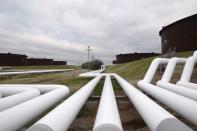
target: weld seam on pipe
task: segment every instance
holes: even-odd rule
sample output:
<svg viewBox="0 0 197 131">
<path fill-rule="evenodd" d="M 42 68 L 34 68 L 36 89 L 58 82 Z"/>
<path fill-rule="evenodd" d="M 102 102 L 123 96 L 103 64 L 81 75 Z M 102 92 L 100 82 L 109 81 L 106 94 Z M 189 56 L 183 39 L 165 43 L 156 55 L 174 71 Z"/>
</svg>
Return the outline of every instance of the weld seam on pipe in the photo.
<svg viewBox="0 0 197 131">
<path fill-rule="evenodd" d="M 107 75 L 105 81 L 101 97 L 97 113 L 96 118 L 93 129 L 93 131 L 123 131 L 122 125 L 121 124 L 120 117 L 116 101 L 113 89 L 111 80 L 109 75 Z"/>
<path fill-rule="evenodd" d="M 14 131 L 18 130 L 24 126 L 29 122 L 38 116 L 60 100 L 67 96 L 69 92 L 69 90 L 65 85 L 65 88 L 61 88 L 54 90 L 35 98 L 21 104 L 20 104 L 8 109 L 1 112 L 0 113 L 0 124 L 1 122 L 0 130 L 5 131 Z M 17 118 L 21 117 L 20 118 L 20 119 Z"/>
<path fill-rule="evenodd" d="M 96 86 L 97 84 L 100 80 L 102 76 L 98 76 L 92 80 L 80 89 L 66 100 L 61 104 L 45 116 L 40 120 L 30 127 L 27 131 L 37 131 L 41 130 L 54 131 L 63 131 L 68 130 L 69 127 L 85 103 Z"/>
<path fill-rule="evenodd" d="M 134 105 L 138 112 L 145 122 L 150 130 L 153 131 L 193 131 L 183 123 L 168 112 L 167 111 L 152 100 L 137 89 L 125 80 L 119 76 L 118 75 L 114 75 L 114 76 L 126 94 L 130 100 L 133 105 Z"/>
<path fill-rule="evenodd" d="M 149 83 L 145 82 L 142 80 L 143 81 L 139 81 L 137 85 L 138 85 L 138 87 L 147 93 L 161 102 L 172 109 L 178 113 L 182 116 L 189 120 L 190 122 L 196 125 L 197 125 L 197 119 L 196 115 L 197 111 L 197 102 L 193 100 L 183 96 L 177 94 L 164 89 L 158 87 Z"/>
</svg>

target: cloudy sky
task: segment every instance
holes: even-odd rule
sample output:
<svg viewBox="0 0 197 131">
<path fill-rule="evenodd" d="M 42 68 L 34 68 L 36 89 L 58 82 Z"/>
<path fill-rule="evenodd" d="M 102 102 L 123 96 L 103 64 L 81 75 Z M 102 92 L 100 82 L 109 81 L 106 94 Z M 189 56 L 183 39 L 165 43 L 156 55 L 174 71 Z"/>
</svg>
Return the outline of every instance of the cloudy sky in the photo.
<svg viewBox="0 0 197 131">
<path fill-rule="evenodd" d="M 164 26 L 184 17 L 197 13 L 197 0 L 0 0 L 0 52 L 8 52 L 26 54 L 31 57 L 38 57 L 53 58 L 57 60 L 67 60 L 70 64 L 80 62 L 82 56 L 83 61 L 87 60 L 87 54 L 86 49 L 89 44 L 92 49 L 91 54 L 96 58 L 102 59 L 106 63 L 110 63 L 114 59 L 116 54 L 134 52 L 160 52 L 160 38 L 158 34 L 159 30 Z"/>
</svg>

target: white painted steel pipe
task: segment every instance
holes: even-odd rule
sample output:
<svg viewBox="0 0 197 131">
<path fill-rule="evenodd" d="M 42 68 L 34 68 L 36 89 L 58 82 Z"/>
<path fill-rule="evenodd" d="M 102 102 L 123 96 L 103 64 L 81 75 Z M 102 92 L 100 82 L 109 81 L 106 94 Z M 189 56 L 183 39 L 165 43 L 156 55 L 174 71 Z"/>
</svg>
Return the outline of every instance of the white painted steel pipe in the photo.
<svg viewBox="0 0 197 131">
<path fill-rule="evenodd" d="M 43 84 L 0 84 L 0 93 L 6 98 L 2 98 L 0 101 L 0 111 L 2 111 L 6 109 L 21 103 L 31 99 L 40 95 L 40 93 L 46 93 L 53 90 L 60 88 L 65 88 L 65 86 L 61 85 L 57 85 L 49 84 L 51 85 Z"/>
<path fill-rule="evenodd" d="M 180 81 L 182 81 L 189 82 L 191 78 L 194 66 L 197 61 L 197 52 L 196 50 L 193 54 L 193 56 L 189 57 L 187 60 L 184 68 L 183 71 Z"/>
<path fill-rule="evenodd" d="M 93 131 L 123 131 L 123 129 L 121 123 L 118 109 L 114 93 L 111 80 L 109 75 L 107 75 L 105 81 L 101 97 L 97 113 L 96 119 L 94 125 Z"/>
<path fill-rule="evenodd" d="M 95 77 L 99 75 L 101 74 L 99 73 L 101 73 L 105 70 L 99 69 L 101 70 L 92 71 L 80 74 L 79 73 L 79 77 Z"/>
<path fill-rule="evenodd" d="M 194 51 L 193 54 L 194 57 L 197 57 L 197 51 Z"/>
<path fill-rule="evenodd" d="M 101 70 L 105 70 L 106 69 L 106 65 L 102 65 L 101 68 Z"/>
<path fill-rule="evenodd" d="M 190 89 L 182 86 L 178 86 L 174 84 L 170 83 L 169 83 L 174 71 L 177 64 L 184 64 L 186 60 L 185 58 L 179 58 L 175 57 L 171 59 L 170 59 L 165 70 L 161 80 L 156 83 L 156 85 L 160 87 L 176 93 L 192 99 L 197 100 L 197 91 L 195 90 Z"/>
<path fill-rule="evenodd" d="M 194 57 L 189 57 L 187 60 L 182 73 L 180 81 L 184 81 L 189 82 L 191 78 L 193 70 L 196 60 L 196 58 Z"/>
<path fill-rule="evenodd" d="M 197 90 L 192 89 L 182 86 L 180 86 L 173 84 L 161 81 L 159 81 L 155 84 L 158 86 L 165 89 L 181 95 L 194 100 L 197 101 Z"/>
<path fill-rule="evenodd" d="M 12 95 L 18 94 L 22 92 L 25 92 L 30 90 L 34 90 L 34 88 L 30 88 L 20 87 L 16 88 L 13 86 L 1 86 L 1 83 L 0 85 L 0 93 L 1 93 L 3 97 L 11 96 Z"/>
<path fill-rule="evenodd" d="M 186 62 L 184 69 L 183 68 L 183 73 L 182 73 L 180 81 L 177 82 L 177 85 L 183 86 L 193 89 L 197 89 L 197 84 L 193 83 L 190 82 L 190 81 L 192 74 L 195 64 L 197 61 L 197 52 L 196 50 L 193 54 L 193 56 L 188 58 L 188 60 Z"/>
<path fill-rule="evenodd" d="M 100 81 L 101 77 L 100 75 L 92 80 L 71 96 L 61 104 L 49 113 L 27 130 L 28 131 L 64 131 L 68 130 L 69 127 L 87 100 L 97 84 Z"/>
<path fill-rule="evenodd" d="M 2 98 L 1 100 L 0 98 L 0 112 L 11 107 L 26 101 L 31 99 L 40 95 L 40 92 L 36 89 L 30 89 L 30 87 L 28 91 L 26 90 L 17 94 L 16 94 Z M 7 88 L 3 87 L 0 87 L 0 92 L 7 91 L 7 90 L 11 90 L 13 91 L 18 89 L 19 88 L 5 87 Z M 5 93 L 4 94 L 5 96 Z"/>
<path fill-rule="evenodd" d="M 56 89 L 61 88 L 65 88 L 65 86 L 64 85 L 48 84 L 0 84 L 0 88 L 5 87 L 3 88 L 7 88 L 6 93 L 4 90 L 4 94 L 5 93 L 8 95 L 10 95 L 18 93 L 25 90 L 29 90 L 29 88 L 35 89 L 39 90 L 41 94 L 43 94 Z M 8 90 L 10 87 L 14 88 L 15 89 Z"/>
<path fill-rule="evenodd" d="M 197 102 L 193 100 L 183 96 L 177 94 L 161 88 L 158 88 L 158 87 L 146 82 L 142 80 L 138 82 L 138 85 L 140 88 L 141 89 L 153 97 L 157 99 L 164 104 L 172 109 L 178 113 L 182 116 L 184 117 L 194 124 L 197 125 L 197 119 L 196 115 L 197 111 Z"/>
<path fill-rule="evenodd" d="M 68 95 L 69 91 L 69 89 L 65 86 L 64 88 L 60 88 L 49 92 L 40 96 L 23 103 L 15 106 L 4 111 L 0 112 L 0 124 L 1 122 L 0 130 L 3 131 L 15 131 L 21 128 L 27 124 L 29 122 L 38 116 L 60 100 Z"/>
<path fill-rule="evenodd" d="M 125 80 L 119 76 L 118 75 L 114 75 L 114 76 L 123 89 L 125 93 L 126 93 L 130 100 L 137 110 L 147 125 L 151 131 L 192 131 L 192 129 L 191 129 L 168 112 L 167 111 L 152 100 L 137 89 Z"/>
<path fill-rule="evenodd" d="M 163 64 L 167 64 L 169 60 L 170 59 L 162 58 L 157 58 L 155 59 L 154 59 L 149 67 L 149 68 L 144 78 L 144 82 L 145 81 L 149 83 L 151 82 L 154 76 L 154 75 L 156 72 L 159 66 L 159 65 Z"/>
<path fill-rule="evenodd" d="M 79 77 L 91 77 L 89 78 L 93 77 L 96 77 L 101 74 L 101 73 L 105 71 L 106 68 L 104 64 L 103 66 L 102 64 L 101 69 L 88 72 L 87 72 L 80 74 L 79 73 Z"/>
<path fill-rule="evenodd" d="M 45 73 L 49 73 L 62 72 L 67 71 L 71 71 L 74 69 L 59 69 L 57 70 L 36 70 L 26 71 L 12 72 L 0 72 L 0 76 L 13 75 L 28 74 L 34 74 Z"/>
<path fill-rule="evenodd" d="M 186 58 L 181 58 L 173 57 L 175 58 L 171 58 L 168 63 L 163 75 L 161 81 L 168 82 L 170 82 L 170 80 L 172 76 L 177 64 L 184 64 L 186 62 Z M 164 64 L 166 64 L 165 62 Z"/>
<path fill-rule="evenodd" d="M 193 90 L 197 90 L 197 84 L 189 82 L 182 81 L 178 81 L 177 84 L 177 85 L 182 86 L 193 89 Z"/>
</svg>

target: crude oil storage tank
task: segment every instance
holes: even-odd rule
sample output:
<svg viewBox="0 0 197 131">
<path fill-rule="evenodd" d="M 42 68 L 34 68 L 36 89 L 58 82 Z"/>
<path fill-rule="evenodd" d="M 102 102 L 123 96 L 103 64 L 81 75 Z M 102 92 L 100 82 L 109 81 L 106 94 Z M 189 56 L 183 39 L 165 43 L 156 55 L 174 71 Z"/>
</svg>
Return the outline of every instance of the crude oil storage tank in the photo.
<svg viewBox="0 0 197 131">
<path fill-rule="evenodd" d="M 161 41 L 162 53 L 165 53 L 169 51 L 170 50 L 176 50 L 176 52 L 189 51 L 193 51 L 197 49 L 197 14 L 194 14 L 194 15 L 184 18 L 162 28 L 162 30 L 160 30 L 159 34 L 161 37 Z"/>
</svg>

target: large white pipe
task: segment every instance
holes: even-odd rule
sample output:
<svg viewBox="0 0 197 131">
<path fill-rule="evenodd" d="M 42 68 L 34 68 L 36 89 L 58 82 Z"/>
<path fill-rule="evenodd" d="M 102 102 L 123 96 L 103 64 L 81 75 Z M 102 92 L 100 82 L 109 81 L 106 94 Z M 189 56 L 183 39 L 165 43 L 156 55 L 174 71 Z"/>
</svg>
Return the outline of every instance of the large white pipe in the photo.
<svg viewBox="0 0 197 131">
<path fill-rule="evenodd" d="M 193 90 L 197 90 L 197 84 L 189 82 L 182 81 L 178 81 L 177 84 L 177 85 L 182 86 L 193 89 Z"/>
<path fill-rule="evenodd" d="M 197 84 L 191 83 L 190 81 L 192 74 L 195 64 L 197 61 L 197 52 L 196 50 L 193 54 L 193 56 L 188 58 L 188 60 L 187 60 L 183 70 L 183 73 L 182 73 L 180 81 L 177 82 L 177 85 L 183 86 L 193 89 L 197 89 Z"/>
<path fill-rule="evenodd" d="M 5 98 L 0 99 L 0 111 L 2 111 L 16 105 L 31 99 L 40 95 L 40 93 L 46 93 L 53 90 L 60 88 L 65 88 L 65 86 L 61 85 L 57 85 L 49 84 L 51 85 L 43 84 L 0 84 L 0 92 Z"/>
<path fill-rule="evenodd" d="M 111 80 L 109 75 L 107 75 L 105 81 L 101 97 L 97 113 L 96 119 L 94 125 L 93 131 L 123 131 L 123 129 L 121 123 L 118 109 L 114 93 Z"/>
<path fill-rule="evenodd" d="M 18 93 L 25 90 L 29 90 L 29 88 L 31 88 L 39 90 L 41 94 L 43 94 L 56 89 L 61 88 L 65 88 L 65 86 L 64 85 L 48 84 L 0 84 L 0 88 L 2 88 L 2 87 L 6 89 L 6 88 L 8 89 L 4 91 L 4 93 L 7 93 L 5 94 L 10 95 Z M 10 90 L 9 89 L 10 88 L 12 88 L 10 87 L 15 88 Z"/>
<path fill-rule="evenodd" d="M 10 75 L 14 75 L 27 74 L 33 74 L 46 73 L 50 73 L 54 72 L 52 73 L 58 72 L 71 71 L 74 69 L 59 69 L 57 70 L 36 70 L 26 71 L 12 72 L 0 72 L 0 76 Z"/>
<path fill-rule="evenodd" d="M 12 95 L 18 94 L 22 92 L 26 92 L 27 91 L 35 89 L 33 88 L 19 87 L 15 88 L 14 86 L 1 86 L 1 83 L 0 86 L 0 93 L 1 93 L 3 97 L 11 96 Z"/>
<path fill-rule="evenodd" d="M 178 113 L 182 116 L 184 117 L 194 124 L 197 125 L 197 119 L 196 115 L 197 111 L 197 102 L 193 100 L 188 98 L 174 93 L 164 89 L 158 87 L 146 82 L 142 80 L 138 82 L 138 85 L 140 88 L 141 89 L 153 97 L 157 99 L 167 106 L 169 107 Z"/>
<path fill-rule="evenodd" d="M 194 57 L 197 57 L 197 51 L 194 51 L 193 54 Z"/>
<path fill-rule="evenodd" d="M 106 69 L 106 65 L 102 65 L 101 68 L 101 70 L 105 70 Z"/>
<path fill-rule="evenodd" d="M 87 84 L 84 86 L 70 97 L 57 107 L 44 117 L 27 130 L 28 131 L 64 131 L 68 130 L 69 127 L 87 100 L 97 84 L 100 80 L 102 76 L 98 76 L 92 80 Z"/>
<path fill-rule="evenodd" d="M 184 81 L 189 82 L 191 78 L 193 70 L 196 60 L 196 58 L 194 57 L 189 57 L 187 60 L 182 73 L 180 81 Z"/>
<path fill-rule="evenodd" d="M 31 99 L 40 95 L 40 92 L 36 89 L 32 89 L 30 87 L 28 91 L 26 91 L 26 90 L 17 94 L 16 94 L 2 98 L 1 100 L 0 98 L 0 112 L 11 107 L 26 101 Z M 6 90 L 11 90 L 13 91 L 18 89 L 19 88 L 5 87 L 7 88 L 0 87 L 0 92 L 2 92 Z M 5 94 L 4 95 L 5 97 Z"/>
<path fill-rule="evenodd" d="M 168 82 L 170 82 L 170 80 L 172 76 L 177 64 L 184 64 L 186 62 L 186 58 L 180 58 L 174 57 L 170 59 L 169 62 L 165 61 L 168 62 L 163 64 L 167 64 L 167 66 L 162 77 L 161 81 Z"/>
<path fill-rule="evenodd" d="M 69 91 L 69 89 L 65 86 L 64 88 L 60 88 L 49 92 L 40 96 L 23 103 L 15 106 L 4 111 L 0 112 L 0 124 L 1 122 L 0 130 L 3 131 L 15 131 L 21 128 L 27 124 L 29 122 L 38 116 L 60 100 L 68 95 Z"/>
<path fill-rule="evenodd" d="M 181 64 L 185 63 L 186 59 L 184 58 L 179 58 L 173 57 L 175 58 L 170 59 L 165 70 L 161 80 L 156 83 L 156 85 L 163 88 L 168 90 L 179 94 L 192 99 L 197 100 L 197 91 L 181 86 L 178 86 L 174 84 L 170 83 L 169 83 L 174 71 L 177 64 Z"/>
<path fill-rule="evenodd" d="M 182 75 L 180 81 L 182 81 L 189 82 L 191 78 L 194 66 L 197 60 L 197 51 L 196 51 L 192 54 L 194 55 L 188 58 L 184 67 Z"/>
<path fill-rule="evenodd" d="M 168 90 L 181 95 L 186 97 L 197 101 L 197 90 L 192 89 L 182 86 L 180 86 L 173 84 L 161 81 L 159 81 L 155 84 L 160 87 Z"/>
<path fill-rule="evenodd" d="M 191 129 L 168 112 L 163 108 L 156 103 L 141 92 L 125 80 L 119 76 L 118 75 L 114 75 L 114 76 L 121 86 L 129 98 L 132 103 L 135 107 L 145 122 L 151 131 L 190 131 L 193 129 Z"/>
<path fill-rule="evenodd" d="M 159 66 L 159 65 L 163 64 L 167 64 L 169 60 L 170 59 L 162 58 L 157 58 L 155 59 L 154 59 L 149 67 L 149 68 L 144 78 L 144 82 L 145 81 L 149 83 L 151 82 L 154 76 L 154 75 L 156 72 Z"/>
<path fill-rule="evenodd" d="M 80 74 L 79 73 L 79 77 L 91 77 L 89 78 L 93 77 L 96 77 L 101 74 L 101 73 L 105 71 L 106 67 L 105 69 L 105 65 L 103 65 L 102 64 L 101 69 L 88 72 L 87 72 Z"/>
</svg>

